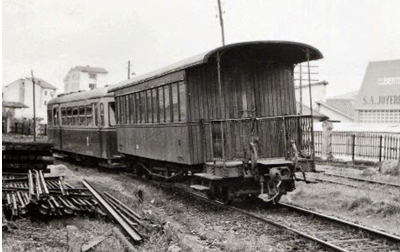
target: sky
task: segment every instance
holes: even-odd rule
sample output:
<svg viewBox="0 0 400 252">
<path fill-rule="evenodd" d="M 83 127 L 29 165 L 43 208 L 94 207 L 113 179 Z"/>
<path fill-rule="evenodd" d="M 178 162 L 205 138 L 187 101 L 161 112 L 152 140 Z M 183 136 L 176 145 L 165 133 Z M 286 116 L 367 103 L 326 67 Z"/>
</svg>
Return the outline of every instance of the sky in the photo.
<svg viewBox="0 0 400 252">
<path fill-rule="evenodd" d="M 42 78 L 57 87 L 60 94 L 64 89 L 63 80 L 70 68 L 76 65 L 102 67 L 108 70 L 108 80 L 111 85 L 127 79 L 127 61 L 131 61 L 133 70 L 138 76 L 222 45 L 218 15 L 217 0 L 151 0 L 147 1 L 131 0 L 37 0 L 2 0 L 2 86 L 9 84 L 19 78 L 28 77 L 32 68 L 36 77 Z M 327 97 L 359 89 L 369 61 L 400 59 L 400 0 L 373 1 L 361 0 L 221 0 L 224 12 L 225 38 L 227 44 L 244 41 L 261 40 L 285 40 L 307 43 L 319 49 L 324 54 L 324 58 L 312 64 L 318 66 L 318 79 L 328 81 Z"/>
</svg>

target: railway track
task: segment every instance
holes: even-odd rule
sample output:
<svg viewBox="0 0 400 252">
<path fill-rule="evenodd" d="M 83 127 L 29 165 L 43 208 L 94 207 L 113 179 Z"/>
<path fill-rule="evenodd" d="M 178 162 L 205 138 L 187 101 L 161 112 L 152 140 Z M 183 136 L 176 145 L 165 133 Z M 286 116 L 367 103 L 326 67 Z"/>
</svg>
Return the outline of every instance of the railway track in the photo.
<svg viewBox="0 0 400 252">
<path fill-rule="evenodd" d="M 379 181 L 366 179 L 354 177 L 342 175 L 330 173 L 324 173 L 325 176 L 340 178 L 349 180 L 354 181 L 367 183 L 383 185 L 387 186 L 396 187 L 400 188 L 400 184 L 391 183 L 387 183 Z"/>
<path fill-rule="evenodd" d="M 281 228 L 304 238 L 315 242 L 326 248 L 336 251 L 346 252 L 355 251 L 381 252 L 388 251 L 399 251 L 400 247 L 400 237 L 349 222 L 291 205 L 282 203 L 278 204 L 278 208 L 270 209 L 264 209 L 261 211 L 245 209 L 241 207 L 225 205 L 219 202 L 210 200 L 204 196 L 197 193 L 189 193 L 192 195 L 211 204 L 227 209 L 238 212 L 262 222 Z"/>
</svg>

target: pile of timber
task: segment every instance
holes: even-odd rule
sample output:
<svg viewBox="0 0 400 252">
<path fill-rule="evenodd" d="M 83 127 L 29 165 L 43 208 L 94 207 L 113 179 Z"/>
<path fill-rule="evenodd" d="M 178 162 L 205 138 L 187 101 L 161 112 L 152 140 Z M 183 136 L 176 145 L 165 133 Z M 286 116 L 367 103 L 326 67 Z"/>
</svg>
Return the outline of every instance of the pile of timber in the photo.
<svg viewBox="0 0 400 252">
<path fill-rule="evenodd" d="M 28 170 L 27 174 L 19 173 L 3 173 L 2 184 L 2 198 L 3 210 L 7 219 L 14 219 L 18 217 L 29 217 L 52 216 L 54 217 L 68 215 L 86 214 L 95 212 L 98 213 L 97 202 L 86 188 L 76 188 L 65 182 L 62 176 L 49 176 L 45 177 L 42 170 Z"/>
<path fill-rule="evenodd" d="M 45 170 L 47 167 L 47 165 L 53 164 L 54 160 L 53 158 L 51 149 L 53 145 L 50 143 L 24 142 L 8 142 L 2 141 L 2 172 L 23 173 L 27 173 L 30 169 L 41 170 Z"/>
</svg>

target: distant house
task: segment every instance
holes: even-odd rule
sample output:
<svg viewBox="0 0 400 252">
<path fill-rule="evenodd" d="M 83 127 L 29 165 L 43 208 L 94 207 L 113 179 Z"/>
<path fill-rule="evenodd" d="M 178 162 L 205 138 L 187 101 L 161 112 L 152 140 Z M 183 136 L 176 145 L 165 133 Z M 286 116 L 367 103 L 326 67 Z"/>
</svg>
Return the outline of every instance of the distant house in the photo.
<svg viewBox="0 0 400 252">
<path fill-rule="evenodd" d="M 21 109 L 20 113 L 15 115 L 16 116 L 28 118 L 33 118 L 33 85 L 32 78 L 26 77 L 28 78 L 21 78 L 3 87 L 3 105 L 11 106 L 14 104 L 15 106 L 20 105 L 28 106 L 28 108 Z M 46 123 L 47 121 L 47 105 L 48 101 L 55 97 L 55 93 L 57 88 L 52 85 L 46 81 L 40 78 L 35 78 L 35 100 L 36 118 L 43 118 L 43 122 Z"/>
<path fill-rule="evenodd" d="M 3 101 L 2 104 L 2 109 L 3 117 L 8 115 L 12 116 L 11 115 L 15 118 L 20 118 L 22 117 L 22 113 L 24 109 L 29 108 L 28 106 L 20 102 Z"/>
<path fill-rule="evenodd" d="M 78 66 L 71 68 L 64 79 L 64 92 L 66 93 L 75 92 L 81 90 L 90 90 L 95 88 L 104 87 L 107 83 L 107 76 L 108 72 L 104 68 L 96 67 L 91 67 L 88 65 L 86 66 Z"/>
<path fill-rule="evenodd" d="M 321 81 L 317 82 L 311 83 L 311 87 L 309 84 L 304 84 L 300 87 L 299 85 L 295 86 L 295 93 L 297 104 L 296 103 L 297 110 L 297 114 L 306 115 L 311 115 L 310 102 L 310 86 L 311 88 L 311 94 L 312 102 L 311 102 L 314 119 L 315 122 L 329 118 L 327 116 L 318 110 L 318 101 L 325 99 L 326 91 L 326 87 L 329 83 L 326 81 Z"/>
<path fill-rule="evenodd" d="M 317 101 L 317 106 L 318 104 L 317 110 L 321 113 L 327 116 L 332 120 L 339 121 L 345 123 L 355 122 L 355 117 L 354 102 L 358 94 L 358 91 L 355 91 L 347 93 L 328 98 L 324 100 Z"/>
</svg>

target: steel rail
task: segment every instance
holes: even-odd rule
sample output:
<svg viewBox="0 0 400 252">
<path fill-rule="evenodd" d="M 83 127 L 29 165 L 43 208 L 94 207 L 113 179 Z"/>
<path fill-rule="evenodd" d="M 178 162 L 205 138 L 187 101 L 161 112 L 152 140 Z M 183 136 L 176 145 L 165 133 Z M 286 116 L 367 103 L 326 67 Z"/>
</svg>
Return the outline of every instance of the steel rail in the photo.
<svg viewBox="0 0 400 252">
<path fill-rule="evenodd" d="M 337 218 L 313 211 L 311 210 L 305 209 L 295 205 L 284 203 L 278 203 L 278 205 L 284 206 L 284 207 L 295 210 L 302 213 L 306 213 L 310 215 L 318 216 L 319 218 L 326 219 L 342 224 L 344 224 L 350 227 L 354 228 L 371 233 L 371 234 L 378 235 L 385 238 L 390 239 L 396 242 L 400 242 L 400 236 L 393 235 L 388 233 L 364 226 L 348 221 Z"/>
<path fill-rule="evenodd" d="M 220 202 L 211 200 L 202 195 L 197 194 L 192 192 L 186 191 L 189 194 L 194 196 L 199 199 L 216 206 L 238 212 L 260 221 L 277 227 L 288 231 L 296 234 L 302 237 L 320 244 L 336 251 L 344 252 L 348 252 L 349 251 L 342 248 L 330 243 L 315 237 L 307 234 L 303 232 L 282 224 L 273 221 L 262 217 L 239 208 L 232 206 L 226 205 Z"/>
<path fill-rule="evenodd" d="M 396 187 L 400 187 L 400 185 L 398 184 L 391 183 L 387 183 L 379 181 L 366 179 L 354 177 L 342 175 L 329 173 L 323 173 L 324 175 L 336 177 L 349 179 L 357 181 L 365 182 L 369 183 L 373 183 L 383 185 L 391 186 Z"/>
<path fill-rule="evenodd" d="M 94 188 L 85 180 L 81 181 L 87 189 L 88 188 L 92 194 L 96 199 L 103 207 L 105 209 L 109 212 L 112 216 L 132 239 L 133 241 L 137 242 L 141 242 L 142 238 L 139 233 L 134 230 L 114 209 Z"/>
</svg>

